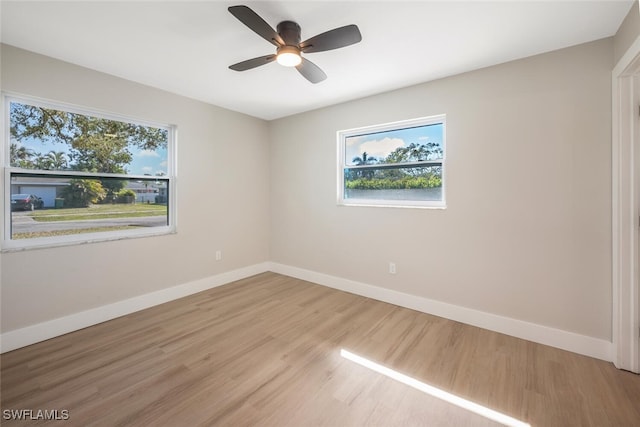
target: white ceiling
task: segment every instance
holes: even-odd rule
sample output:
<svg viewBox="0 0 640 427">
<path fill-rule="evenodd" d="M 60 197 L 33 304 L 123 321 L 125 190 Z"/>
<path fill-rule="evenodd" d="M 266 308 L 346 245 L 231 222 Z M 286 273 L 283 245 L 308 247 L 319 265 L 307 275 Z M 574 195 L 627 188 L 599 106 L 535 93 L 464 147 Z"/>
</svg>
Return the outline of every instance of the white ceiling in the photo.
<svg viewBox="0 0 640 427">
<path fill-rule="evenodd" d="M 265 1 L 68 1 L 1 1 L 1 42 L 264 119 L 274 119 L 325 106 L 614 35 L 635 0 L 571 1 L 535 1 L 505 0 L 496 2 L 478 1 L 322 1 L 269 2 Z M 227 7 L 239 4 L 249 6 L 275 28 L 280 21 L 293 20 L 301 25 L 303 39 L 346 24 L 357 24 L 363 36 L 362 42 L 342 49 L 305 55 L 327 73 L 328 79 L 316 85 L 310 84 L 294 70 L 273 63 L 244 72 L 229 71 L 228 66 L 243 60 L 276 52 L 273 46 L 247 28 L 227 11 Z"/>
</svg>

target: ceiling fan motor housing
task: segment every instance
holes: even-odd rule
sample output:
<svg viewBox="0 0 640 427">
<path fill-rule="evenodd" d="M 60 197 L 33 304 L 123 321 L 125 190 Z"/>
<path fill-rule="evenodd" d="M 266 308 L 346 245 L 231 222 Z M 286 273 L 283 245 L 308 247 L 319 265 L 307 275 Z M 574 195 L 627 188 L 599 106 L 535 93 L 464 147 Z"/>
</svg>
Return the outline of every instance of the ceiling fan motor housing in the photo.
<svg viewBox="0 0 640 427">
<path fill-rule="evenodd" d="M 298 46 L 301 40 L 301 27 L 296 23 L 292 21 L 282 21 L 277 26 L 277 31 L 287 46 Z"/>
</svg>

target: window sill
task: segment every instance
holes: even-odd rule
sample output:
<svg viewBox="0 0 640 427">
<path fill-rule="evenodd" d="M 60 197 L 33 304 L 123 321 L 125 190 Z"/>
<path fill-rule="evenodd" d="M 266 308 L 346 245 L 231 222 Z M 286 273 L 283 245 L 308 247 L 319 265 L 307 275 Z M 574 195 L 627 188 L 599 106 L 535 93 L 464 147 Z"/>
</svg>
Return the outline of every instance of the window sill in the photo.
<svg viewBox="0 0 640 427">
<path fill-rule="evenodd" d="M 447 207 L 444 201 L 432 202 L 420 202 L 400 201 L 392 201 L 382 202 L 378 200 L 366 200 L 362 199 L 357 201 L 351 200 L 342 200 L 338 201 L 338 206 L 355 207 L 370 207 L 393 208 L 425 209 L 432 209 L 443 210 L 447 208 Z"/>
<path fill-rule="evenodd" d="M 38 249 L 44 249 L 68 246 L 76 246 L 97 243 L 151 237 L 176 234 L 175 227 L 166 226 L 168 227 L 161 227 L 145 232 L 136 231 L 114 232 L 106 236 L 104 232 L 100 233 L 91 233 L 67 236 L 56 238 L 25 239 L 23 240 L 12 240 L 4 241 L 2 245 L 1 253 L 5 253 L 26 251 Z"/>
</svg>

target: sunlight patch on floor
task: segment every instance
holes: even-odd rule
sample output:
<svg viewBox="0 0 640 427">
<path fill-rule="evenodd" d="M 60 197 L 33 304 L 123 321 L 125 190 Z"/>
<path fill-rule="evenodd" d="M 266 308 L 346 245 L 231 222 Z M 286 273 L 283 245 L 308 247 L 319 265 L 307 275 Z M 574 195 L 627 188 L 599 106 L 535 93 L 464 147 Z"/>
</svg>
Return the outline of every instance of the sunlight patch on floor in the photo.
<svg viewBox="0 0 640 427">
<path fill-rule="evenodd" d="M 531 427 L 529 424 L 499 412 L 447 392 L 381 365 L 370 360 L 352 353 L 342 348 L 339 354 L 344 358 L 388 377 L 434 397 L 489 419 L 510 427 Z"/>
</svg>

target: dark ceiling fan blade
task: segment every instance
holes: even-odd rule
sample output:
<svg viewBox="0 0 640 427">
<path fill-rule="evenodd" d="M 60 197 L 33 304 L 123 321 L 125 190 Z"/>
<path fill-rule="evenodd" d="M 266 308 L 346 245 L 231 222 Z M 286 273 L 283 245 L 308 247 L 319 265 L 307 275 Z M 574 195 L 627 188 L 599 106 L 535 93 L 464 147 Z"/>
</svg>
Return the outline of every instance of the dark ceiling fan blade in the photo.
<svg viewBox="0 0 640 427">
<path fill-rule="evenodd" d="M 272 54 L 271 55 L 267 55 L 251 59 L 234 64 L 228 67 L 231 69 L 237 71 L 243 71 L 251 69 L 272 62 L 276 59 L 276 55 Z"/>
<path fill-rule="evenodd" d="M 295 67 L 300 73 L 305 78 L 312 83 L 319 83 L 327 78 L 326 74 L 316 65 L 312 62 L 302 57 L 302 62 Z"/>
<path fill-rule="evenodd" d="M 269 42 L 276 46 L 284 45 L 284 42 L 274 29 L 249 7 L 242 5 L 237 6 L 232 6 L 228 8 L 229 12 L 248 27 Z"/>
<path fill-rule="evenodd" d="M 361 33 L 356 25 L 347 25 L 320 34 L 301 42 L 299 46 L 302 52 L 307 53 L 320 52 L 345 47 L 360 42 L 362 39 Z"/>
</svg>

